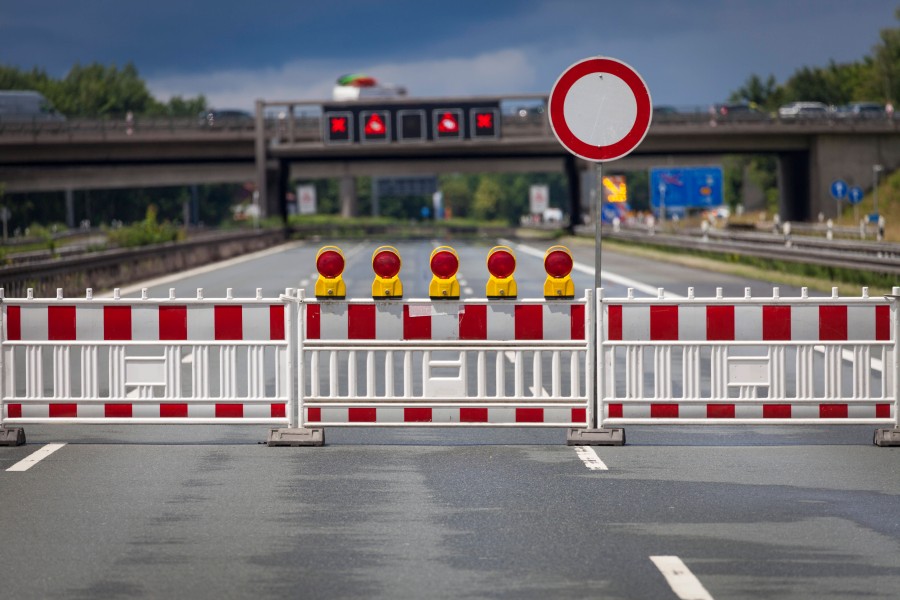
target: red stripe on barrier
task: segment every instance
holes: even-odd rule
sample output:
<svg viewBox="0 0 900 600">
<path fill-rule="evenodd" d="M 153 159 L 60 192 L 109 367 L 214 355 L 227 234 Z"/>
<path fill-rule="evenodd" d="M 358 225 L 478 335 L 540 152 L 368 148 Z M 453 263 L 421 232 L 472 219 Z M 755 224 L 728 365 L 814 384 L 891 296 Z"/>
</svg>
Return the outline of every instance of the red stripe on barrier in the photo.
<svg viewBox="0 0 900 600">
<path fill-rule="evenodd" d="M 48 339 L 52 341 L 76 340 L 76 310 L 75 306 L 50 306 L 48 309 Z"/>
<path fill-rule="evenodd" d="M 271 305 L 269 313 L 270 321 L 270 340 L 285 340 L 285 316 L 284 305 Z"/>
<path fill-rule="evenodd" d="M 880 305 L 875 307 L 875 318 L 876 322 L 875 333 L 875 339 L 879 341 L 890 341 L 890 307 L 887 305 Z"/>
<path fill-rule="evenodd" d="M 824 340 L 839 341 L 848 339 L 848 313 L 846 305 L 823 305 L 819 307 L 819 339 Z"/>
<path fill-rule="evenodd" d="M 849 412 L 848 404 L 820 404 L 819 409 L 819 418 L 848 418 Z"/>
<path fill-rule="evenodd" d="M 104 414 L 105 418 L 132 418 L 132 404 L 128 403 L 114 403 L 104 405 Z"/>
<path fill-rule="evenodd" d="M 403 339 L 408 340 L 412 340 L 421 339 L 430 340 L 432 336 L 432 320 L 430 315 L 414 316 L 410 316 L 410 305 L 403 305 Z"/>
<path fill-rule="evenodd" d="M 608 308 L 608 340 L 613 341 L 622 341 L 622 305 L 610 305 Z"/>
<path fill-rule="evenodd" d="M 73 403 L 57 404 L 49 404 L 49 418 L 77 418 L 77 404 Z"/>
<path fill-rule="evenodd" d="M 534 408 L 531 407 L 527 408 L 516 408 L 516 423 L 544 423 L 544 412 L 543 408 Z"/>
<path fill-rule="evenodd" d="M 360 408 L 348 408 L 348 421 L 352 423 L 355 422 L 376 422 L 377 410 L 376 408 Z"/>
<path fill-rule="evenodd" d="M 791 405 L 787 404 L 768 404 L 763 406 L 763 418 L 791 418 L 792 414 Z"/>
<path fill-rule="evenodd" d="M 215 418 L 243 418 L 243 404 L 215 404 Z"/>
<path fill-rule="evenodd" d="M 321 408 L 317 407 L 307 408 L 307 422 L 321 422 Z"/>
<path fill-rule="evenodd" d="M 465 305 L 463 311 L 459 315 L 459 340 L 487 340 L 487 305 Z"/>
<path fill-rule="evenodd" d="M 791 340 L 791 306 L 762 306 L 762 326 L 763 340 L 770 341 L 787 341 Z"/>
<path fill-rule="evenodd" d="M 571 419 L 573 423 L 586 423 L 587 419 L 587 412 L 585 408 L 573 408 L 571 412 Z"/>
<path fill-rule="evenodd" d="M 465 407 L 460 409 L 460 422 L 467 423 L 484 423 L 488 422 L 488 408 L 483 408 Z"/>
<path fill-rule="evenodd" d="M 104 335 L 104 340 L 121 340 L 126 341 L 132 339 L 132 315 L 130 306 L 103 306 Z"/>
<path fill-rule="evenodd" d="M 585 340 L 585 305 L 581 304 L 573 304 L 571 307 L 571 323 L 570 340 Z"/>
<path fill-rule="evenodd" d="M 543 305 L 517 305 L 514 307 L 515 331 L 515 340 L 539 340 L 543 339 Z"/>
<path fill-rule="evenodd" d="M 160 404 L 160 418 L 188 418 L 188 405 L 185 403 L 172 403 L 170 404 Z"/>
<path fill-rule="evenodd" d="M 17 403 L 18 404 L 7 404 L 7 418 L 22 418 L 22 405 Z"/>
<path fill-rule="evenodd" d="M 271 406 L 271 410 L 270 414 L 272 418 L 286 418 L 286 403 L 272 403 Z"/>
<path fill-rule="evenodd" d="M 735 307 L 732 305 L 708 305 L 706 313 L 706 339 L 710 341 L 731 341 L 735 339 Z"/>
<path fill-rule="evenodd" d="M 376 335 L 376 326 L 375 322 L 376 308 L 374 304 L 361 305 L 349 304 L 347 307 L 347 315 L 348 339 L 375 339 Z"/>
<path fill-rule="evenodd" d="M 424 407 L 417 407 L 413 408 L 404 408 L 404 422 L 432 422 L 432 409 Z"/>
<path fill-rule="evenodd" d="M 735 404 L 707 404 L 707 418 L 735 418 Z"/>
<path fill-rule="evenodd" d="M 21 311 L 19 306 L 7 306 L 6 338 L 8 340 L 21 340 Z"/>
<path fill-rule="evenodd" d="M 317 304 L 311 304 L 306 306 L 306 324 L 305 339 L 320 339 L 321 321 L 321 306 Z"/>
<path fill-rule="evenodd" d="M 159 340 L 187 340 L 187 306 L 159 306 Z"/>
<path fill-rule="evenodd" d="M 243 308 L 239 305 L 216 305 L 214 308 L 214 334 L 216 340 L 243 340 L 242 322 Z"/>
<path fill-rule="evenodd" d="M 679 418 L 679 406 L 675 403 L 651 403 L 650 408 L 650 414 L 651 418 Z"/>
<path fill-rule="evenodd" d="M 650 306 L 650 337 L 651 341 L 664 340 L 678 340 L 678 305 L 668 306 L 662 306 Z"/>
<path fill-rule="evenodd" d="M 607 405 L 607 413 L 608 418 L 623 418 L 623 404 L 619 403 L 611 403 Z"/>
<path fill-rule="evenodd" d="M 887 403 L 880 403 L 876 405 L 876 418 L 890 418 L 891 405 Z"/>
</svg>

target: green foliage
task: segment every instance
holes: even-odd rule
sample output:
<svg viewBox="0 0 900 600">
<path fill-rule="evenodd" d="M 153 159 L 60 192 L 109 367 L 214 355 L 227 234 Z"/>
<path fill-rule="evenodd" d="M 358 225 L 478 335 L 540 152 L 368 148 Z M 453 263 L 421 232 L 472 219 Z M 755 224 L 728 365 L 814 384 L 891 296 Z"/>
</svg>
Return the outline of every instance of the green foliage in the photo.
<svg viewBox="0 0 900 600">
<path fill-rule="evenodd" d="M 193 117 L 206 108 L 205 97 L 188 98 L 174 97 L 165 104 L 152 97 L 145 83 L 140 77 L 136 67 L 130 62 L 120 69 L 114 65 L 106 66 L 96 62 L 83 66 L 76 63 L 63 79 L 54 79 L 41 69 L 35 68 L 30 71 L 23 71 L 11 66 L 0 65 L 0 89 L 11 90 L 35 90 L 42 93 L 59 112 L 69 117 L 111 117 L 120 118 L 130 111 L 136 116 L 158 116 Z"/>
<path fill-rule="evenodd" d="M 183 231 L 168 222 L 158 223 L 157 218 L 158 210 L 156 206 L 151 204 L 147 209 L 145 217 L 143 221 L 119 228 L 108 230 L 107 235 L 110 243 L 122 247 L 132 247 L 181 240 L 184 236 Z"/>
</svg>

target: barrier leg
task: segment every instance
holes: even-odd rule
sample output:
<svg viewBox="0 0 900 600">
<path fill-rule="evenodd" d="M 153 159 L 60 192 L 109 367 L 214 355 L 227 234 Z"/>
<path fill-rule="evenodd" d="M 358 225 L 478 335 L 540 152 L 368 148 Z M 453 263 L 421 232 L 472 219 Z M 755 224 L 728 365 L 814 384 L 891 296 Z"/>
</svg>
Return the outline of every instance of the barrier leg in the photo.
<svg viewBox="0 0 900 600">
<path fill-rule="evenodd" d="M 589 379 L 587 383 L 589 412 L 589 427 L 584 429 L 570 428 L 567 433 L 567 446 L 620 446 L 625 444 L 625 432 L 623 428 L 602 428 L 603 410 L 604 360 L 600 341 L 603 335 L 602 306 L 602 289 L 598 288 L 595 303 L 591 290 L 586 291 L 586 301 L 588 308 L 588 322 L 585 327 L 589 337 L 588 352 L 588 375 Z"/>
<path fill-rule="evenodd" d="M 303 353 L 303 345 L 306 309 L 303 292 L 301 289 L 295 297 L 290 289 L 281 298 L 286 304 L 288 347 L 286 368 L 288 375 L 289 401 L 288 406 L 289 420 L 288 427 L 271 429 L 267 438 L 267 446 L 275 447 L 324 446 L 324 428 L 305 428 L 304 421 L 303 395 L 305 388 L 305 365 Z M 314 378 L 319 375 L 314 373 Z"/>
<path fill-rule="evenodd" d="M 874 444 L 880 447 L 895 447 L 900 446 L 900 287 L 894 287 L 891 294 L 884 297 L 890 302 L 891 320 L 891 333 L 894 343 L 891 361 L 886 361 L 883 372 L 885 385 L 890 382 L 893 388 L 894 427 L 890 429 L 876 429 L 874 437 Z"/>
<path fill-rule="evenodd" d="M 2 426 L 0 429 L 0 446 L 17 446 L 24 445 L 26 442 L 24 428 L 20 427 L 10 427 Z"/>
</svg>

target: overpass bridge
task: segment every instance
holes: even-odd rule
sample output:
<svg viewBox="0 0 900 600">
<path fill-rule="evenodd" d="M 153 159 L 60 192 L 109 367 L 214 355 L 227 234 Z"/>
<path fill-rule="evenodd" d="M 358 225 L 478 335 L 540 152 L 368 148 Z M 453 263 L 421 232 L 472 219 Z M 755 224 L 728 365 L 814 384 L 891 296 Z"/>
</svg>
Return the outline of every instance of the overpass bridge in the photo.
<svg viewBox="0 0 900 600">
<path fill-rule="evenodd" d="M 286 213 L 286 193 L 293 178 L 340 177 L 345 213 L 352 213 L 355 199 L 354 177 L 457 172 L 565 172 L 569 178 L 573 217 L 580 211 L 580 173 L 590 165 L 569 155 L 556 141 L 542 112 L 526 111 L 524 115 L 503 108 L 529 102 L 534 107 L 546 103 L 546 96 L 499 96 L 454 98 L 408 98 L 349 103 L 257 100 L 256 118 L 209 127 L 192 120 L 76 121 L 41 124 L 0 123 L 0 178 L 9 193 L 256 181 L 267 214 Z M 646 138 L 633 154 L 609 166 L 617 172 L 663 165 L 717 164 L 725 154 L 765 153 L 777 155 L 781 217 L 801 221 L 821 212 L 830 215 L 836 210 L 828 192 L 835 177 L 866 188 L 872 185 L 872 166 L 879 163 L 889 169 L 900 168 L 900 121 L 887 119 L 837 119 L 717 118 L 701 112 L 656 115 Z M 328 115 L 343 110 L 359 117 L 362 108 L 395 116 L 438 107 L 496 107 L 499 126 L 496 136 L 437 139 L 432 129 L 421 141 L 411 142 L 388 138 L 382 143 L 366 143 L 358 138 L 336 144 L 324 127 Z"/>
</svg>

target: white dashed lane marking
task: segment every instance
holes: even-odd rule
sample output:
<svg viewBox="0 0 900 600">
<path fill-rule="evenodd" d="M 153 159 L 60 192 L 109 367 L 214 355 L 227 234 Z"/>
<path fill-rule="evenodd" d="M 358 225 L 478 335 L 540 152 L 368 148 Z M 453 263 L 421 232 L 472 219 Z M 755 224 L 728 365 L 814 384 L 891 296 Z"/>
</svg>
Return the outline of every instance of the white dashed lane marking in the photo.
<svg viewBox="0 0 900 600">
<path fill-rule="evenodd" d="M 61 448 L 67 444 L 62 443 L 58 443 L 56 444 L 48 444 L 7 469 L 7 471 L 14 472 L 22 472 L 28 470 L 40 461 Z"/>
<path fill-rule="evenodd" d="M 650 558 L 663 575 L 677 597 L 682 600 L 713 600 L 713 598 L 697 578 L 677 556 L 650 556 Z"/>
<path fill-rule="evenodd" d="M 576 446 L 575 449 L 576 453 L 588 469 L 593 470 L 608 470 L 607 465 L 603 462 L 592 448 L 588 446 Z"/>
</svg>

